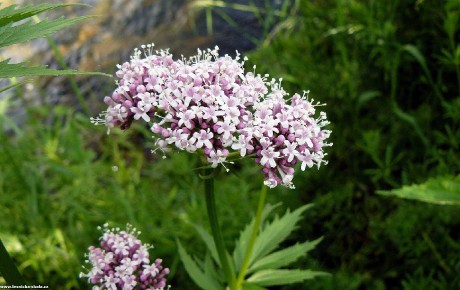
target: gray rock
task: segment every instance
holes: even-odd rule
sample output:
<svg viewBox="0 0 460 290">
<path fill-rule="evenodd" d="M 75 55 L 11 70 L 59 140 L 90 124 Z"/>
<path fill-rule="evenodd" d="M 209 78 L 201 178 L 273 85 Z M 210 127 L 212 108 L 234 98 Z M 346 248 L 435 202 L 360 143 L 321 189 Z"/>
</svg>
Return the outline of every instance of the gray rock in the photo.
<svg viewBox="0 0 460 290">
<path fill-rule="evenodd" d="M 64 14 L 69 17 L 84 15 L 99 15 L 91 19 L 52 35 L 68 67 L 84 71 L 99 71 L 114 74 L 116 63 L 121 63 L 128 60 L 134 49 L 142 44 L 153 43 L 159 48 L 168 48 L 177 56 L 194 54 L 198 48 L 206 48 L 218 45 L 223 53 L 234 54 L 236 50 L 243 52 L 254 48 L 255 44 L 248 37 L 260 39 L 263 33 L 257 18 L 253 13 L 229 8 L 213 8 L 213 34 L 208 36 L 204 10 L 193 10 L 198 0 L 81 0 L 77 2 L 92 6 L 76 6 L 63 9 L 54 10 L 46 15 L 50 18 L 55 18 Z M 30 90 L 24 90 L 26 100 L 31 100 L 35 104 L 54 104 L 59 103 L 70 104 L 77 109 L 81 109 L 74 92 L 70 85 L 67 77 L 57 77 L 55 78 L 43 78 Z M 114 79 L 97 76 L 98 77 L 76 77 L 79 88 L 95 115 L 104 106 L 102 99 L 114 90 Z M 18 61 L 25 56 L 35 63 L 45 64 L 52 68 L 60 68 L 49 44 L 44 38 L 27 43 L 26 53 L 15 54 L 17 47 L 4 51 L 3 55 Z M 223 12 L 237 23 L 237 28 L 221 17 Z M 20 4 L 39 3 L 36 1 L 19 0 Z M 248 1 L 227 1 L 225 2 L 244 4 Z M 22 113 L 11 112 L 14 119 Z M 62 1 L 55 0 L 46 2 L 62 3 Z M 254 1 L 262 3 L 266 1 Z"/>
</svg>

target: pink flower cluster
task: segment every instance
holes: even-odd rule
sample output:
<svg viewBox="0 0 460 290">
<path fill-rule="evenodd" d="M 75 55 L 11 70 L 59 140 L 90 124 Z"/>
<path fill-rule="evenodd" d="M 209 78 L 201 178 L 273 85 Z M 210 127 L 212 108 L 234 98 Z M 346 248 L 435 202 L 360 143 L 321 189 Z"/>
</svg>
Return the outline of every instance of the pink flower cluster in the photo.
<svg viewBox="0 0 460 290">
<path fill-rule="evenodd" d="M 127 290 L 132 289 L 140 289 L 163 290 L 166 285 L 166 281 L 165 277 L 169 272 L 169 268 L 163 268 L 161 259 L 157 259 L 151 265 L 148 250 L 151 246 L 143 244 L 137 237 L 140 233 L 129 225 L 126 231 L 122 231 L 118 228 L 114 229 L 109 229 L 107 224 L 105 224 L 103 234 L 101 238 L 101 248 L 90 246 L 86 261 L 92 268 L 85 273 L 81 273 L 79 277 L 87 277 L 89 282 L 94 285 L 93 289 L 123 289 Z"/>
<path fill-rule="evenodd" d="M 202 152 L 213 168 L 228 161 L 230 150 L 238 151 L 241 156 L 253 156 L 258 164 L 262 166 L 266 185 L 273 188 L 279 184 L 293 188 L 292 181 L 295 163 L 301 163 L 301 170 L 325 163 L 323 147 L 331 145 L 325 142 L 331 132 L 321 128 L 328 124 L 325 113 L 321 112 L 318 117 L 314 117 L 316 104 L 308 100 L 306 92 L 302 95 L 296 94 L 289 98 L 281 86 L 281 81 L 268 80 L 268 75 L 263 76 L 250 72 L 245 72 L 243 67 L 245 59 L 241 60 L 239 54 L 234 58 L 227 56 L 219 57 L 218 49 L 203 51 L 198 50 L 197 55 L 187 59 L 173 60 L 172 56 L 167 50 L 153 51 L 153 45 L 143 46 L 144 58 L 138 49 L 129 61 L 119 66 L 116 75 L 120 78 L 117 89 L 103 101 L 110 107 L 97 118 L 91 118 L 94 124 L 105 124 L 109 129 L 118 126 L 126 130 L 134 120 L 142 120 L 148 123 L 151 130 L 155 135 L 157 147 L 165 153 L 172 147 L 190 152 Z"/>
</svg>

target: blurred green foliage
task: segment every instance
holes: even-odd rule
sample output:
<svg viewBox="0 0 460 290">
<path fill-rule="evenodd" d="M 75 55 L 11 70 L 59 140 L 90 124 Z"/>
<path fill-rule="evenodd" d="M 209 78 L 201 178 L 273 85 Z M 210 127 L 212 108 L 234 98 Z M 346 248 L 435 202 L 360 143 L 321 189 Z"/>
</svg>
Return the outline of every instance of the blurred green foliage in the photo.
<svg viewBox="0 0 460 290">
<path fill-rule="evenodd" d="M 98 243 L 99 234 L 96 227 L 107 221 L 113 226 L 124 226 L 128 221 L 142 231 L 141 240 L 154 244 L 153 257 L 162 257 L 172 270 L 170 275 L 185 285 L 189 281 L 179 264 L 176 242 L 176 237 L 191 247 L 204 249 L 193 228 L 193 223 L 207 225 L 207 221 L 201 181 L 192 169 L 198 166 L 198 160 L 186 154 L 173 154 L 164 160 L 151 154 L 149 149 L 143 150 L 146 141 L 151 138 L 146 128 L 136 127 L 130 132 L 112 132 L 110 136 L 106 136 L 106 128 L 91 126 L 87 117 L 65 106 L 56 106 L 51 110 L 47 108 L 29 108 L 31 117 L 13 137 L 1 132 L 0 159 L 0 235 L 7 237 L 4 242 L 10 253 L 17 261 L 19 267 L 28 281 L 52 286 L 57 289 L 84 288 L 89 286 L 77 277 L 84 259 L 83 254 L 90 245 Z M 235 237 L 255 206 L 250 193 L 260 190 L 261 176 L 253 186 L 237 181 L 238 177 L 233 175 L 218 180 L 218 190 L 226 193 L 217 196 L 217 203 L 239 206 L 222 208 L 224 226 L 229 237 Z M 249 167 L 240 173 L 247 176 L 257 174 L 257 168 Z"/>
<path fill-rule="evenodd" d="M 252 54 L 249 60 L 258 66 L 258 71 L 284 78 L 284 85 L 292 92 L 308 87 L 311 97 L 327 104 L 324 109 L 332 123 L 332 140 L 334 144 L 329 153 L 329 165 L 303 179 L 298 189 L 299 198 L 307 202 L 313 201 L 316 205 L 302 227 L 304 235 L 321 234 L 326 237 L 314 256 L 319 264 L 337 274 L 328 282 L 318 280 L 304 287 L 310 289 L 456 289 L 460 287 L 460 235 L 460 208 L 436 206 L 398 200 L 375 195 L 376 190 L 390 190 L 440 176 L 454 176 L 460 173 L 459 141 L 460 137 L 460 94 L 459 29 L 460 1 L 342 1 L 303 1 L 298 13 L 302 16 L 293 30 L 285 30 L 267 45 Z"/>
<path fill-rule="evenodd" d="M 334 146 L 329 149 L 329 166 L 295 175 L 296 190 L 277 189 L 269 192 L 268 201 L 273 204 L 282 201 L 284 207 L 296 208 L 311 201 L 316 205 L 307 212 L 298 230 L 284 246 L 308 239 L 324 238 L 310 258 L 300 261 L 298 265 L 333 273 L 332 277 L 318 279 L 284 289 L 460 289 L 460 210 L 459 206 L 439 206 L 376 195 L 376 190 L 391 190 L 441 176 L 457 176 L 460 172 L 459 142 L 460 138 L 460 1 L 370 0 L 296 1 L 283 25 L 275 26 L 258 49 L 251 54 L 248 68 L 257 63 L 257 72 L 283 78 L 284 87 L 291 93 L 309 88 L 311 98 L 328 104 L 322 108 L 328 113 Z M 86 247 L 97 242 L 99 234 L 95 228 L 107 221 L 116 226 L 131 223 L 143 232 L 140 239 L 155 245 L 150 255 L 164 258 L 164 265 L 171 265 L 171 284 L 178 289 L 196 289 L 180 264 L 175 239 L 179 238 L 189 253 L 197 252 L 201 257 L 205 249 L 191 223 L 207 225 L 201 181 L 192 169 L 199 164 L 193 155 L 173 153 L 166 159 L 150 154 L 149 145 L 150 135 L 146 129 L 137 126 L 129 132 L 114 131 L 106 137 L 106 129 L 90 125 L 87 117 L 67 107 L 58 106 L 51 108 L 28 108 L 29 120 L 18 127 L 0 111 L 0 124 L 12 129 L 0 133 L 0 235 L 28 280 L 61 289 L 84 289 L 89 287 L 77 277 Z M 233 168 L 230 175 L 222 174 L 216 182 L 217 204 L 229 248 L 233 247 L 236 237 L 253 213 L 262 178 L 251 161 L 244 161 Z"/>
</svg>

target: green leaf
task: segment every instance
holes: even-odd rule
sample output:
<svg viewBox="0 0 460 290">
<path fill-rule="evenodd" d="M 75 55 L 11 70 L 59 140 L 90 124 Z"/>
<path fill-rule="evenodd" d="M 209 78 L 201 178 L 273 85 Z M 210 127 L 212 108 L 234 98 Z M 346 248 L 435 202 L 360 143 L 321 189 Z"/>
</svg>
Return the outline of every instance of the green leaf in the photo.
<svg viewBox="0 0 460 290">
<path fill-rule="evenodd" d="M 82 72 L 75 70 L 61 70 L 49 69 L 45 66 L 37 66 L 27 67 L 24 62 L 15 64 L 8 63 L 9 59 L 0 62 L 0 78 L 6 78 L 26 76 L 50 76 L 73 75 L 90 75 L 111 76 L 107 74 L 98 72 Z"/>
<path fill-rule="evenodd" d="M 392 100 L 391 104 L 391 108 L 392 108 L 394 114 L 411 125 L 414 128 L 415 132 L 419 137 L 425 146 L 428 147 L 429 145 L 429 141 L 420 127 L 418 123 L 416 118 L 405 112 L 400 108 L 396 101 Z"/>
<path fill-rule="evenodd" d="M 386 191 L 377 191 L 378 194 L 385 195 L 393 195 L 402 198 L 411 199 L 430 203 L 448 205 L 460 205 L 460 175 L 455 176 L 445 176 L 428 179 L 427 181 L 421 184 L 415 184 L 408 186 L 401 187 L 403 188 Z"/>
<path fill-rule="evenodd" d="M 242 290 L 267 290 L 267 288 L 254 284 L 246 282 L 243 282 L 242 286 Z"/>
<path fill-rule="evenodd" d="M 12 96 L 8 94 L 6 95 L 0 99 L 0 127 L 4 127 L 5 124 L 11 128 L 14 132 L 16 136 L 20 136 L 23 135 L 23 131 L 15 122 L 15 121 L 10 118 L 6 113 L 11 97 Z M 15 85 L 19 85 L 22 83 L 18 83 Z"/>
<path fill-rule="evenodd" d="M 236 269 L 240 269 L 242 264 L 251 235 L 255 220 L 254 217 L 251 221 L 240 234 L 239 240 L 235 243 L 235 249 L 233 253 L 233 258 L 235 265 Z M 266 218 L 274 209 L 280 205 L 280 203 L 274 205 L 266 205 L 263 212 L 262 216 L 261 225 Z"/>
<path fill-rule="evenodd" d="M 252 273 L 256 271 L 270 269 L 277 269 L 288 265 L 294 262 L 301 257 L 306 255 L 310 250 L 314 249 L 319 242 L 321 242 L 322 238 L 320 238 L 313 241 L 307 241 L 300 244 L 298 243 L 290 247 L 281 250 L 266 256 L 263 258 L 257 261 L 249 268 L 248 273 Z"/>
<path fill-rule="evenodd" d="M 459 16 L 457 11 L 448 11 L 444 21 L 444 26 L 443 24 L 444 29 L 447 33 L 448 34 L 450 39 L 454 39 L 456 33 L 458 29 Z"/>
<path fill-rule="evenodd" d="M 53 33 L 69 26 L 87 19 L 93 16 L 81 16 L 70 19 L 66 19 L 62 17 L 55 20 L 50 20 L 46 19 L 40 22 L 35 24 L 31 21 L 26 22 L 22 24 L 14 26 L 10 23 L 4 26 L 0 27 L 0 48 L 14 44 L 25 42 L 37 38 L 43 37 Z"/>
<path fill-rule="evenodd" d="M 193 260 L 187 253 L 179 241 L 177 241 L 179 253 L 181 259 L 187 272 L 192 280 L 200 287 L 204 289 L 215 290 L 219 290 L 223 289 L 219 282 L 202 272 L 200 267 Z"/>
<path fill-rule="evenodd" d="M 270 286 L 283 285 L 301 282 L 308 279 L 312 279 L 318 276 L 326 276 L 330 274 L 322 272 L 307 270 L 289 270 L 281 269 L 279 270 L 265 270 L 257 272 L 247 279 L 247 282 L 253 283 L 262 286 Z"/>
<path fill-rule="evenodd" d="M 46 11 L 58 8 L 70 6 L 90 6 L 85 4 L 40 4 L 36 5 L 29 5 L 24 7 L 18 8 L 17 5 L 11 5 L 4 8 L 0 9 L 0 26 L 4 26 L 4 25 L 22 20 L 28 18 Z"/>
<path fill-rule="evenodd" d="M 219 258 L 215 244 L 213 239 L 211 235 L 200 226 L 195 224 L 193 224 L 194 227 L 202 239 L 205 243 L 207 247 L 210 252 L 212 257 L 216 262 L 220 267 L 220 263 Z"/>
<path fill-rule="evenodd" d="M 31 80 L 27 79 L 16 83 L 14 83 L 6 87 L 0 89 L 0 93 L 1 93 L 8 90 L 24 84 L 30 82 L 30 81 Z M 0 115 L 2 111 L 0 109 Z"/>
<path fill-rule="evenodd" d="M 460 9 L 460 2 L 457 0 L 448 0 L 445 4 L 445 6 L 446 10 L 450 11 L 451 10 Z"/>
<path fill-rule="evenodd" d="M 1 271 L 3 277 L 9 285 L 24 285 L 26 284 L 24 279 L 20 273 L 12 258 L 10 256 L 3 243 L 1 239 L 0 240 L 0 256 L 1 260 L 0 267 L 0 273 Z"/>
<path fill-rule="evenodd" d="M 408 53 L 414 57 L 420 65 L 428 77 L 430 74 L 425 58 L 418 48 L 416 46 L 408 44 L 401 47 L 402 51 L 404 51 Z"/>
<path fill-rule="evenodd" d="M 277 216 L 272 223 L 267 223 L 267 224 L 257 238 L 255 243 L 254 250 L 252 256 L 250 260 L 250 266 L 254 262 L 268 254 L 272 251 L 277 248 L 280 243 L 286 239 L 289 235 L 295 228 L 297 223 L 301 217 L 302 213 L 313 205 L 309 204 L 301 207 L 291 213 L 288 209 L 285 214 L 285 215 L 280 218 Z"/>
<path fill-rule="evenodd" d="M 205 257 L 203 268 L 204 269 L 204 273 L 207 277 L 211 277 L 217 281 L 224 282 L 225 282 L 225 279 L 223 271 L 218 271 L 221 269 L 217 267 L 216 267 L 209 253 L 208 251 Z"/>
<path fill-rule="evenodd" d="M 366 91 L 362 93 L 361 94 L 358 98 L 357 101 L 357 105 L 358 109 L 371 100 L 382 95 L 380 91 L 370 90 L 372 91 Z"/>
</svg>

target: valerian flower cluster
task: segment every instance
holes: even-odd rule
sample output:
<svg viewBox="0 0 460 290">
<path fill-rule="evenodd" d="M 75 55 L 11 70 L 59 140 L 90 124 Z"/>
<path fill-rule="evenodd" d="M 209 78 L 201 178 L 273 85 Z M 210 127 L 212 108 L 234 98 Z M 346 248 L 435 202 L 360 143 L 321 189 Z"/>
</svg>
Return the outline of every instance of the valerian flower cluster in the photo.
<svg viewBox="0 0 460 290">
<path fill-rule="evenodd" d="M 92 289 L 126 289 L 124 290 L 136 289 L 165 290 L 166 282 L 165 276 L 169 273 L 169 268 L 163 268 L 161 259 L 156 259 L 151 265 L 148 250 L 151 246 L 142 243 L 137 237 L 140 233 L 129 225 L 126 231 L 122 231 L 118 228 L 114 229 L 109 229 L 107 224 L 105 224 L 103 234 L 100 239 L 100 247 L 89 246 L 89 251 L 86 262 L 91 268 L 85 273 L 81 273 L 79 277 L 87 277 L 89 282 L 94 285 Z"/>
<path fill-rule="evenodd" d="M 126 130 L 135 119 L 147 122 L 156 139 L 156 146 L 165 152 L 173 147 L 190 152 L 202 152 L 212 167 L 225 164 L 231 150 L 238 151 L 241 156 L 252 156 L 261 167 L 267 186 L 274 187 L 280 184 L 293 188 L 292 180 L 294 172 L 294 165 L 300 163 L 301 170 L 325 163 L 323 147 L 331 145 L 325 142 L 331 132 L 322 128 L 329 123 L 324 112 L 315 117 L 315 108 L 321 104 L 314 104 L 307 99 L 307 94 L 289 96 L 281 86 L 281 80 L 268 79 L 268 75 L 262 76 L 253 72 L 245 72 L 243 66 L 246 59 L 241 60 L 238 52 L 235 58 L 228 56 L 219 56 L 217 47 L 213 50 L 199 51 L 196 56 L 175 60 L 167 50 L 153 51 L 153 45 L 143 46 L 144 54 L 136 49 L 130 61 L 118 66 L 116 74 L 120 79 L 114 92 L 103 101 L 110 107 L 97 118 L 92 119 L 93 123 L 106 125 L 109 129 L 117 126 Z"/>
</svg>

